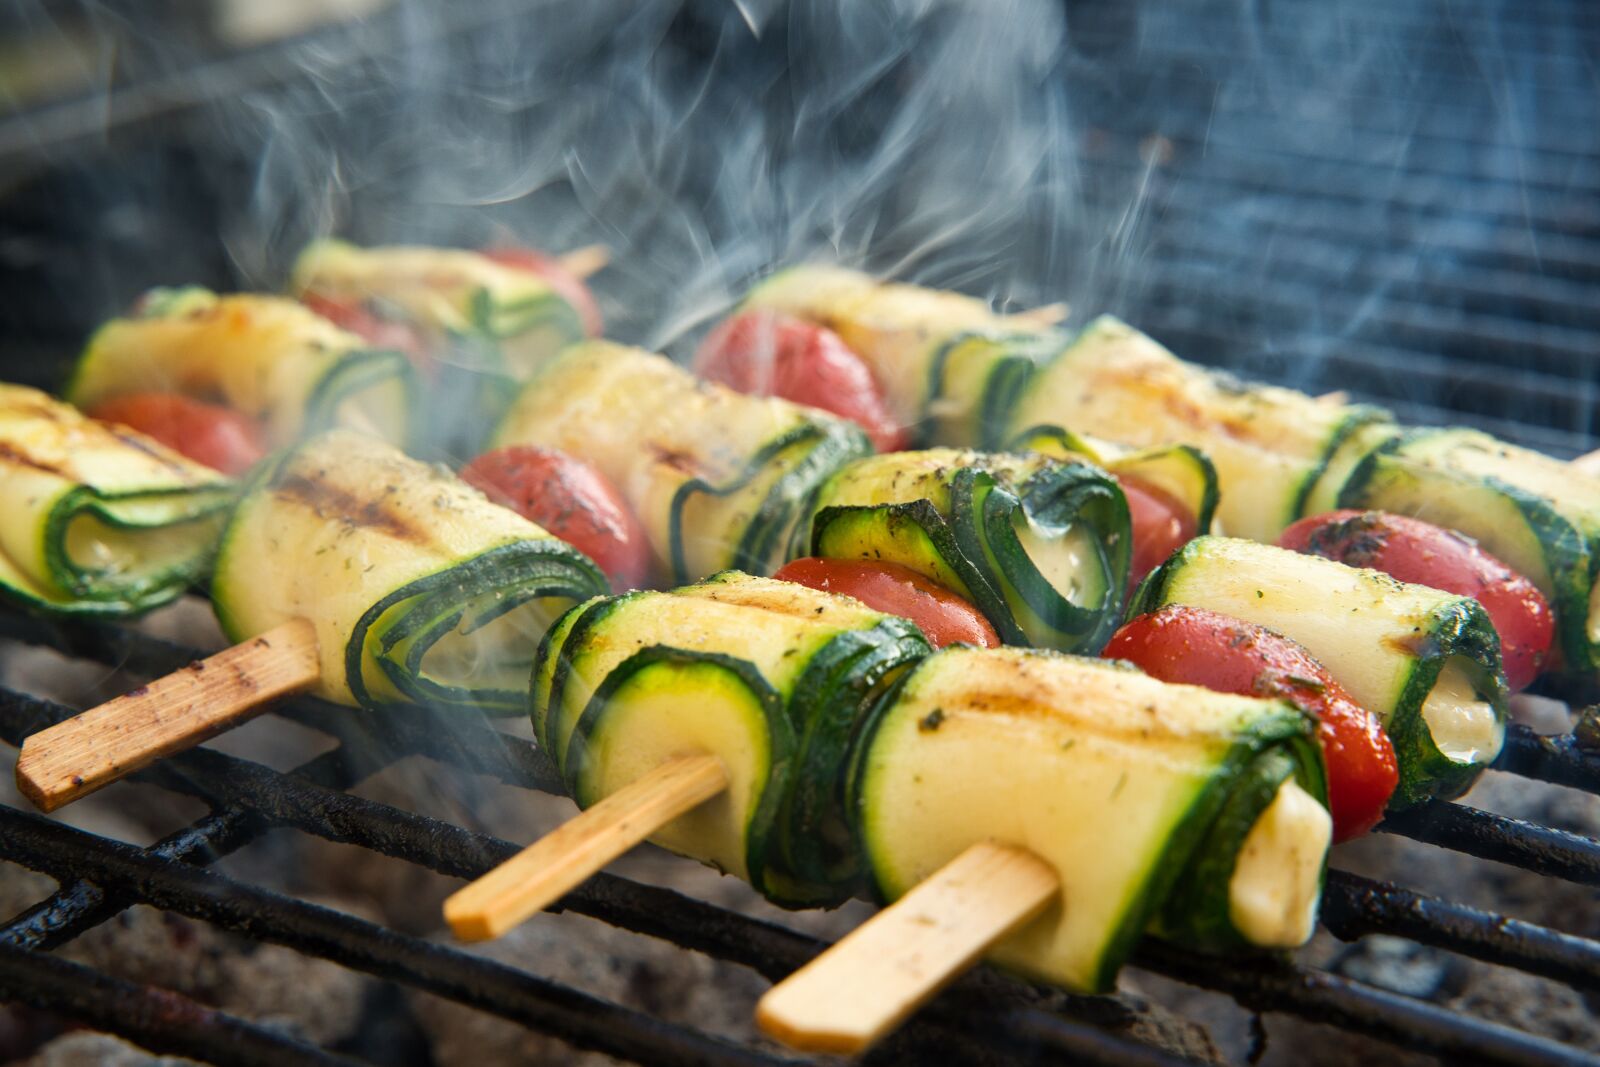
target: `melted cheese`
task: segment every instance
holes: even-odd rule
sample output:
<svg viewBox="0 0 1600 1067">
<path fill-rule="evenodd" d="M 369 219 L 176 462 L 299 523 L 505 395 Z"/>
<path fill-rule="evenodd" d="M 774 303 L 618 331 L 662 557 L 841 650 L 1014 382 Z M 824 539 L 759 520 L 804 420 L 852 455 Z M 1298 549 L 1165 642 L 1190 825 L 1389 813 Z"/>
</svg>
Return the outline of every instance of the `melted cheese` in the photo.
<svg viewBox="0 0 1600 1067">
<path fill-rule="evenodd" d="M 1252 944 L 1269 948 L 1293 948 L 1306 942 L 1314 930 L 1323 864 L 1331 839 L 1331 818 L 1327 810 L 1293 780 L 1288 779 L 1247 835 L 1229 883 L 1229 917 L 1237 931 Z"/>
<path fill-rule="evenodd" d="M 1422 705 L 1422 715 L 1436 747 L 1447 757 L 1457 762 L 1472 763 L 1491 759 L 1499 752 L 1503 738 L 1503 728 L 1490 704 L 1479 699 L 1464 670 L 1448 662 Z"/>
</svg>

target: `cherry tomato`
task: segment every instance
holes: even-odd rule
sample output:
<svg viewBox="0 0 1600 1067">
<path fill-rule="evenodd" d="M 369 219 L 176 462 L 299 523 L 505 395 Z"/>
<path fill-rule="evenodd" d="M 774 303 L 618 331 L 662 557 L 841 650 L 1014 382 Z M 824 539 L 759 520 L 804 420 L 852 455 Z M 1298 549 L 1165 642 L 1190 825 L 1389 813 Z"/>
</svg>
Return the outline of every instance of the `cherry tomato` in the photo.
<svg viewBox="0 0 1600 1067">
<path fill-rule="evenodd" d="M 342 328 L 361 337 L 376 348 L 402 351 L 419 370 L 431 373 L 434 367 L 427 343 L 420 332 L 410 324 L 376 315 L 360 301 L 336 299 L 312 292 L 301 295 L 301 302 L 313 311 Z"/>
<path fill-rule="evenodd" d="M 1464 536 L 1413 518 L 1383 512 L 1342 510 L 1302 519 L 1285 530 L 1278 541 L 1282 547 L 1381 571 L 1399 580 L 1476 598 L 1490 617 L 1501 639 L 1504 673 L 1512 691 L 1523 689 L 1537 677 L 1549 656 L 1554 633 L 1554 619 L 1547 600 L 1533 584 Z"/>
<path fill-rule="evenodd" d="M 650 573 L 651 551 L 643 526 L 613 486 L 591 464 L 558 450 L 529 446 L 509 446 L 480 455 L 461 470 L 462 479 L 484 492 L 490 499 L 517 512 L 584 552 L 603 570 L 619 590 L 643 586 Z"/>
<path fill-rule="evenodd" d="M 266 452 L 261 428 L 248 417 L 227 407 L 203 402 L 175 393 L 152 392 L 128 394 L 103 401 L 87 412 L 93 418 L 126 426 L 156 440 L 188 458 L 229 475 L 238 475 L 252 467 Z"/>
<path fill-rule="evenodd" d="M 906 448 L 910 437 L 904 428 L 896 425 L 868 366 L 833 331 L 795 317 L 759 310 L 738 314 L 718 326 L 705 340 L 696 355 L 695 368 L 700 375 L 746 394 L 777 397 L 818 408 L 855 422 L 867 432 L 878 452 L 890 452 Z"/>
<path fill-rule="evenodd" d="M 596 300 L 585 283 L 563 265 L 559 259 L 531 249 L 516 247 L 483 249 L 482 254 L 504 265 L 526 270 L 539 275 L 555 293 L 571 305 L 578 314 L 587 336 L 600 336 L 603 331 L 603 320 Z"/>
<path fill-rule="evenodd" d="M 1150 675 L 1165 681 L 1198 685 L 1220 692 L 1287 699 L 1316 717 L 1327 774 L 1330 811 L 1336 840 L 1346 840 L 1366 832 L 1377 823 L 1399 780 L 1394 750 L 1376 717 L 1358 704 L 1301 645 L 1264 627 L 1191 606 L 1172 605 L 1131 620 L 1114 635 L 1101 655 L 1131 661 Z"/>
<path fill-rule="evenodd" d="M 1182 503 L 1163 489 L 1117 473 L 1116 478 L 1124 493 L 1128 505 L 1132 527 L 1133 545 L 1130 573 L 1130 586 L 1135 585 L 1198 533 L 1196 519 Z"/>
<path fill-rule="evenodd" d="M 1001 642 L 994 628 L 974 606 L 957 594 L 903 565 L 876 561 L 837 560 L 810 557 L 793 560 L 778 570 L 774 577 L 820 590 L 853 597 L 875 610 L 908 618 L 917 625 L 935 648 L 961 642 L 983 647 L 997 647 Z"/>
</svg>

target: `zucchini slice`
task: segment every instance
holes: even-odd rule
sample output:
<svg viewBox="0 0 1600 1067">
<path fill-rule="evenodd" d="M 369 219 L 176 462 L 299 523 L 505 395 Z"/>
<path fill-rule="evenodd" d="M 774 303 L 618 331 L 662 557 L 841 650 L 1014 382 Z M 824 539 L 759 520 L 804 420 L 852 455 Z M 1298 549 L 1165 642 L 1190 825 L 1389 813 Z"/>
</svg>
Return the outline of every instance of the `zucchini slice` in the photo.
<svg viewBox="0 0 1600 1067">
<path fill-rule="evenodd" d="M 550 362 L 520 391 L 493 437 L 494 446 L 525 444 L 556 448 L 589 461 L 618 488 L 643 523 L 652 543 L 658 573 L 674 584 L 690 581 L 732 567 L 763 574 L 778 566 L 809 500 L 824 480 L 847 461 L 871 451 L 866 436 L 854 424 L 780 399 L 751 397 L 701 381 L 666 358 L 606 341 L 577 344 Z"/>
<path fill-rule="evenodd" d="M 1360 704 L 1379 718 L 1394 745 L 1401 779 L 1389 806 L 1400 808 L 1430 797 L 1449 799 L 1464 793 L 1499 752 L 1502 743 L 1508 696 L 1501 668 L 1499 639 L 1482 607 L 1473 599 L 1398 581 L 1384 574 L 1272 546 L 1223 537 L 1201 537 L 1190 542 L 1146 580 L 1130 613 L 1148 613 L 1168 604 L 1190 604 L 1263 625 L 1304 645 Z"/>
<path fill-rule="evenodd" d="M 724 794 L 661 829 L 654 841 L 745 878 L 773 901 L 792 907 L 839 904 L 860 887 L 859 861 L 843 806 L 841 769 L 863 713 L 898 670 L 929 652 L 925 639 L 909 621 L 869 610 L 857 601 L 786 583 L 728 571 L 696 586 L 596 600 L 569 611 L 552 629 L 538 654 L 530 703 L 536 736 L 561 769 L 578 804 L 587 808 L 673 757 L 707 751 L 722 758 L 732 784 Z"/>
<path fill-rule="evenodd" d="M 1339 489 L 1339 507 L 1373 508 L 1414 516 L 1467 535 L 1537 586 L 1549 600 L 1557 617 L 1558 640 L 1566 671 L 1593 679 L 1600 671 L 1600 531 L 1600 481 L 1544 454 L 1506 444 L 1484 433 L 1466 429 L 1425 429 L 1394 437 L 1368 453 Z"/>
<path fill-rule="evenodd" d="M 312 293 L 332 299 L 373 303 L 406 319 L 431 339 L 445 362 L 482 374 L 524 381 L 543 361 L 584 336 L 580 315 L 535 273 L 506 265 L 474 251 L 414 246 L 359 247 L 341 240 L 317 240 L 302 251 L 291 274 L 291 291 L 297 295 Z"/>
<path fill-rule="evenodd" d="M 515 714 L 524 708 L 529 666 L 548 622 L 576 601 L 606 592 L 601 571 L 577 550 L 440 469 L 415 461 L 372 438 L 348 431 L 330 431 L 266 462 L 255 474 L 224 533 L 212 581 L 213 604 L 226 635 L 236 643 L 299 616 L 314 620 L 323 670 L 317 692 L 327 700 L 374 709 L 424 703 L 447 710 Z"/>
<path fill-rule="evenodd" d="M 1325 776 L 1310 720 L 1285 702 L 1222 694 L 1158 681 L 1122 664 L 1025 649 L 975 649 L 956 646 L 927 657 L 872 711 L 854 755 L 848 795 L 865 861 L 879 897 L 892 902 L 977 841 L 996 840 L 1027 847 L 1054 866 L 1062 882 L 1061 900 L 992 950 L 993 962 L 1082 993 L 1108 990 L 1135 940 L 1148 929 L 1206 950 L 1244 944 L 1283 949 L 1302 943 L 1311 935 L 1332 824 L 1325 808 Z"/>
<path fill-rule="evenodd" d="M 1269 542 L 1303 513 L 1305 502 L 1339 446 L 1358 428 L 1388 419 L 1376 408 L 1320 401 L 1288 389 L 1243 383 L 1225 374 L 1183 362 L 1146 335 L 1107 315 L 1093 321 L 1068 348 L 1038 371 L 1024 389 L 1012 413 L 1008 440 L 1043 427 L 1064 426 L 1136 448 L 1186 444 L 1204 451 L 1216 468 L 1221 494 L 1217 517 L 1228 534 Z"/>
<path fill-rule="evenodd" d="M 60 616 L 110 616 L 138 614 L 174 599 L 204 573 L 234 491 L 226 477 L 126 428 L 89 419 L 73 408 L 31 388 L 0 383 L 0 480 L 7 506 L 0 524 L 0 594 L 29 611 Z"/>
<path fill-rule="evenodd" d="M 919 444 L 970 446 L 989 443 L 1036 363 L 1062 349 L 1066 338 L 1055 331 L 1021 328 L 1016 320 L 994 313 L 983 301 L 953 292 L 882 282 L 860 272 L 825 266 L 803 266 L 785 270 L 756 287 L 747 297 L 744 307 L 771 309 L 804 318 L 833 329 L 868 365 L 885 394 L 891 413 L 899 424 L 911 428 Z"/>
<path fill-rule="evenodd" d="M 1212 528 L 1219 494 L 1216 469 L 1204 452 L 1190 445 L 1183 444 L 1134 449 L 1100 439 L 1074 433 L 1059 426 L 1038 426 L 1023 432 L 1004 446 L 1007 451 L 1032 452 L 1058 459 L 1088 461 L 1114 474 L 1126 476 L 1162 490 L 1187 507 L 1189 514 L 1195 516 L 1197 533 L 1223 532 Z"/>
<path fill-rule="evenodd" d="M 968 599 L 986 616 L 1005 643 L 1093 653 L 1107 641 L 1119 621 L 1128 579 L 1131 538 L 1126 500 L 1115 481 L 1096 467 L 1034 455 L 988 454 L 950 448 L 869 456 L 845 467 L 824 485 L 816 501 L 805 554 L 841 559 L 878 559 L 905 565 Z"/>
<path fill-rule="evenodd" d="M 209 402 L 217 402 L 260 421 L 274 446 L 286 446 L 307 435 L 340 425 L 371 432 L 395 444 L 405 444 L 412 419 L 416 387 L 410 363 L 401 352 L 376 349 L 294 301 L 280 297 L 250 294 L 222 295 L 194 287 L 153 291 L 135 315 L 110 321 L 95 333 L 79 360 L 64 395 L 69 402 L 86 409 L 117 396 L 146 391 L 175 392 Z"/>
</svg>

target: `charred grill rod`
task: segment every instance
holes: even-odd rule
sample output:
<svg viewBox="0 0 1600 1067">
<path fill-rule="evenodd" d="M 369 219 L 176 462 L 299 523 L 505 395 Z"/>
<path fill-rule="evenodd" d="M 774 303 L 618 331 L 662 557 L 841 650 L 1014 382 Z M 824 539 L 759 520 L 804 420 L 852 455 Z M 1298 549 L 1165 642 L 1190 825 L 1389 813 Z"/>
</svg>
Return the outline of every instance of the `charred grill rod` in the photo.
<svg viewBox="0 0 1600 1067">
<path fill-rule="evenodd" d="M 64 959 L 0 943 L 0 1000 L 11 1000 L 81 1019 L 95 1028 L 124 1035 L 149 1050 L 244 1067 L 358 1067 L 361 1062 L 340 1056 L 210 1008 L 172 992 L 126 982 Z"/>
<path fill-rule="evenodd" d="M 1430 1004 L 1304 968 L 1244 964 L 1227 974 L 1210 959 L 1149 942 L 1136 963 L 1182 981 L 1226 992 L 1261 1010 L 1281 1010 L 1320 1020 L 1333 1020 L 1407 1044 L 1504 1063 L 1600 1063 L 1566 1046 L 1453 1014 Z M 334 840 L 357 844 L 452 875 L 472 877 L 516 852 L 514 844 L 291 778 L 254 763 L 197 749 L 169 761 L 175 773 L 160 784 L 228 804 L 257 808 L 266 819 Z M 821 942 L 675 893 L 602 873 L 569 894 L 560 906 L 642 933 L 750 966 L 772 979 L 784 976 L 823 947 Z M 981 1028 L 1018 984 L 989 972 L 970 976 L 935 1004 Z M 6 693 L 0 689 L 0 733 L 13 732 Z M 1522 958 L 1508 950 L 1498 961 L 1524 967 Z M 23 813 L 4 811 L 0 827 Z M 1526 968 L 1539 972 L 1537 959 Z"/>
</svg>

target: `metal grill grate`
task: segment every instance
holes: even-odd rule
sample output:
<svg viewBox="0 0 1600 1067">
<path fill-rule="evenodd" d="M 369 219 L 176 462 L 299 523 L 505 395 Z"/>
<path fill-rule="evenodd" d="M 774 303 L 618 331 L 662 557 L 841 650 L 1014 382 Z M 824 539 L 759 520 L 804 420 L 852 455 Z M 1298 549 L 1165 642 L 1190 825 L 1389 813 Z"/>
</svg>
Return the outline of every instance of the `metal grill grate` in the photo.
<svg viewBox="0 0 1600 1067">
<path fill-rule="evenodd" d="M 47 954 L 133 903 L 145 903 L 470 1005 L 593 1049 L 650 1064 L 789 1062 L 785 1058 L 671 1024 L 505 966 L 204 870 L 212 862 L 279 826 L 370 849 L 453 876 L 476 877 L 517 850 L 508 842 L 343 792 L 397 758 L 421 754 L 531 789 L 557 790 L 555 778 L 526 743 L 485 726 L 440 731 L 423 712 L 382 721 L 303 699 L 277 713 L 336 737 L 340 745 L 287 774 L 215 752 L 197 749 L 141 773 L 139 779 L 207 800 L 214 812 L 146 850 L 104 839 L 11 808 L 0 808 L 4 857 L 61 879 L 60 890 L 0 928 L 0 991 L 7 997 L 70 1014 L 157 1048 L 220 1062 L 346 1062 L 167 993 L 127 985 Z M 1247 1007 L 1329 1022 L 1457 1061 L 1508 1064 L 1595 1064 L 1600 1059 L 1564 1045 L 1316 969 L 1270 960 L 1228 963 L 1147 941 L 1133 961 L 1147 970 L 1232 996 Z M 1072 997 L 1042 1004 L 1038 991 L 996 973 L 977 973 L 963 980 L 875 1055 L 883 1061 L 976 1060 L 1003 1050 L 1048 1061 L 1171 1065 L 1183 1061 L 1075 1018 Z M 1324 892 L 1324 923 L 1340 939 L 1380 932 L 1590 988 L 1600 985 L 1600 944 L 1336 871 Z M 818 939 L 625 878 L 601 874 L 562 900 L 560 907 L 753 969 L 771 980 L 785 975 L 824 947 Z M 1588 884 L 1600 883 L 1600 842 L 1451 804 L 1434 804 L 1383 825 L 1384 830 Z M 111 624 L 52 626 L 6 615 L 0 635 L 143 673 L 165 672 L 200 654 Z M 1571 737 L 1544 739 L 1514 726 L 1499 769 L 1592 789 L 1600 784 L 1600 759 L 1582 752 Z M 11 743 L 74 712 L 62 706 L 0 688 L 0 737 Z"/>
</svg>

